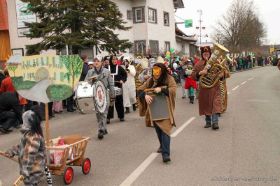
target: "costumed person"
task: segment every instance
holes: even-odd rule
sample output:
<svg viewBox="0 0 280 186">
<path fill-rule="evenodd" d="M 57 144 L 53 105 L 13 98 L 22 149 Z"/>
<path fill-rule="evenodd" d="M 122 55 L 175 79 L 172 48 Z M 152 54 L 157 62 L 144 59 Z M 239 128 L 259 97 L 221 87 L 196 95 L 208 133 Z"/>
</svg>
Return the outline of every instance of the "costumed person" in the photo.
<svg viewBox="0 0 280 186">
<path fill-rule="evenodd" d="M 185 72 L 187 68 L 187 60 L 188 60 L 187 56 L 183 56 L 179 64 L 181 65 L 177 68 L 177 69 L 181 84 L 182 92 L 182 99 L 185 99 L 186 97 L 185 82 Z"/>
<path fill-rule="evenodd" d="M 125 70 L 120 66 L 116 64 L 117 60 L 117 57 L 114 55 L 113 54 L 110 58 L 110 64 L 108 67 L 110 71 L 112 76 L 113 76 L 114 86 L 122 90 L 123 86 L 123 83 L 125 83 L 127 79 L 127 74 Z M 125 121 L 124 116 L 124 110 L 123 99 L 123 95 L 118 93 L 118 96 L 116 93 L 115 99 L 115 103 L 112 105 L 109 106 L 109 109 L 107 117 L 107 124 L 111 123 L 110 122 L 110 119 L 114 118 L 114 104 L 116 108 L 118 117 L 121 122 Z"/>
<path fill-rule="evenodd" d="M 107 117 L 109 106 L 110 100 L 115 98 L 114 91 L 114 83 L 109 70 L 103 67 L 102 60 L 101 56 L 98 56 L 93 60 L 94 64 L 94 68 L 89 70 L 85 79 L 91 84 L 93 84 L 97 81 L 101 81 L 104 85 L 106 89 L 106 95 L 100 95 L 102 99 L 102 96 L 106 96 L 108 102 L 106 107 L 104 112 L 101 113 L 97 107 L 96 108 L 96 104 L 94 104 L 95 106 L 96 115 L 98 123 L 98 137 L 99 139 L 103 139 L 104 135 L 108 134 L 107 127 Z M 97 95 L 98 97 L 98 92 Z"/>
<path fill-rule="evenodd" d="M 12 127 L 16 128 L 20 127 L 20 124 L 22 124 L 22 118 L 21 120 L 22 112 L 22 108 L 19 101 L 19 97 L 17 93 L 18 92 L 3 92 L 5 93 L 0 93 L 0 131 L 3 133 L 8 133 L 12 131 L 11 129 Z"/>
<path fill-rule="evenodd" d="M 185 83 L 185 89 L 189 90 L 188 91 L 188 93 L 189 99 L 191 104 L 194 104 L 195 90 L 197 90 L 197 84 L 195 80 L 193 79 L 191 75 L 193 70 L 193 67 L 190 63 L 187 67 L 187 69 L 185 71 L 185 78 L 186 76 Z"/>
<path fill-rule="evenodd" d="M 130 108 L 131 106 L 133 107 L 133 111 L 136 111 L 136 90 L 135 79 L 136 71 L 134 66 L 132 65 L 131 64 L 131 60 L 128 58 L 124 58 L 124 61 L 125 69 L 127 73 L 127 80 L 123 85 L 123 103 L 126 111 L 125 112 L 125 113 L 129 113 L 130 112 Z"/>
<path fill-rule="evenodd" d="M 277 66 L 280 71 L 280 59 L 278 59 L 278 61 Z"/>
<path fill-rule="evenodd" d="M 21 130 L 21 132 L 23 135 L 21 139 L 19 144 L 6 151 L 5 154 L 10 157 L 18 156 L 20 171 L 20 175 L 24 177 L 23 183 L 27 186 L 37 186 L 44 178 L 49 186 L 52 185 L 52 181 L 51 176 L 46 165 L 46 158 L 47 158 L 45 150 L 45 142 L 41 126 L 41 118 L 39 112 L 39 106 L 35 106 L 24 113 L 22 117 L 23 123 Z"/>
<path fill-rule="evenodd" d="M 79 82 L 80 81 L 84 81 L 89 69 L 88 58 L 88 56 L 86 55 L 82 55 L 81 58 L 83 61 L 83 66 L 80 78 Z"/>
<path fill-rule="evenodd" d="M 108 69 L 109 69 L 110 61 L 109 63 L 110 57 L 111 56 L 105 56 L 103 59 L 103 66 Z"/>
<path fill-rule="evenodd" d="M 135 59 L 135 63 L 134 64 L 136 72 L 135 79 L 134 77 L 135 81 L 136 89 L 137 91 L 137 88 L 141 86 L 144 82 L 140 81 L 140 75 L 145 69 L 146 68 L 148 67 L 148 61 L 145 57 L 144 59 L 138 57 L 138 58 Z M 139 105 L 139 98 L 137 93 L 136 95 L 136 105 L 137 109 Z"/>
<path fill-rule="evenodd" d="M 153 57 L 149 58 L 149 60 L 146 58 L 142 59 L 141 61 L 141 65 L 143 69 L 141 73 L 140 73 L 138 78 L 139 80 L 142 84 L 150 78 L 152 73 L 151 74 L 151 70 L 153 66 L 156 62 L 155 58 L 151 58 Z"/>
<path fill-rule="evenodd" d="M 140 116 L 145 116 L 146 126 L 150 127 L 152 125 L 154 126 L 157 134 L 160 145 L 158 152 L 162 154 L 163 162 L 167 163 L 167 162 L 171 161 L 170 156 L 170 136 L 173 125 L 175 127 L 174 114 L 176 91 L 177 86 L 175 81 L 173 77 L 169 75 L 167 69 L 165 65 L 161 63 L 156 63 L 152 69 L 152 77 L 146 81 L 143 85 L 138 88 L 138 90 L 140 101 L 139 109 L 140 113 Z M 170 110 L 171 115 L 170 119 L 166 119 L 154 121 L 151 122 L 151 118 L 148 110 L 147 105 L 153 103 L 153 97 L 148 94 L 147 89 L 152 89 L 154 94 L 160 94 L 168 97 L 168 103 Z M 159 110 L 162 108 L 158 108 Z"/>
<path fill-rule="evenodd" d="M 212 129 L 215 130 L 219 129 L 218 121 L 218 117 L 222 110 L 221 98 L 220 91 L 220 87 L 219 83 L 217 83 L 211 88 L 205 88 L 201 86 L 199 88 L 199 94 L 198 98 L 199 102 L 199 114 L 201 115 L 205 115 L 205 118 L 206 124 L 203 128 L 208 128 L 212 126 Z M 192 74 L 192 78 L 196 80 L 200 80 L 201 76 L 206 75 L 211 67 L 210 68 L 208 64 L 207 66 L 207 61 L 208 61 L 211 55 L 211 50 L 209 46 L 205 46 L 200 48 L 201 52 L 202 60 L 197 63 L 194 67 Z"/>
</svg>

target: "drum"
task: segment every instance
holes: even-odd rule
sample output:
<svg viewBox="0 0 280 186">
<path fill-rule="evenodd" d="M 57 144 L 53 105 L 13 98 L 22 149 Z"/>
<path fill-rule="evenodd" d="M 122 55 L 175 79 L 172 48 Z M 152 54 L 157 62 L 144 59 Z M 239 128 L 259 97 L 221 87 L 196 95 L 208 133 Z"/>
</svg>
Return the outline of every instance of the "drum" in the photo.
<svg viewBox="0 0 280 186">
<path fill-rule="evenodd" d="M 84 81 L 80 82 L 79 83 L 77 89 L 75 92 L 75 99 L 78 110 L 83 114 L 87 114 L 94 113 L 95 107 L 94 108 L 93 97 L 93 92 L 94 86 L 91 85 L 87 82 L 82 82 Z"/>
<path fill-rule="evenodd" d="M 109 96 L 107 95 L 108 93 L 108 91 L 104 85 L 102 81 L 96 81 L 94 84 L 94 92 L 93 90 L 94 96 L 94 101 L 95 107 L 97 112 L 102 113 L 104 113 L 105 112 L 107 107 L 108 107 L 109 99 L 108 101 Z"/>
<path fill-rule="evenodd" d="M 122 94 L 122 88 L 116 87 L 114 87 L 115 92 L 115 96 L 123 95 Z"/>
<path fill-rule="evenodd" d="M 93 102 L 93 98 L 80 98 L 76 99 L 76 104 L 79 111 L 83 114 L 90 114 L 95 112 L 95 107 Z"/>
<path fill-rule="evenodd" d="M 84 98 L 93 97 L 93 91 L 94 87 L 87 82 L 86 81 L 82 81 L 78 83 L 78 85 L 75 96 L 77 99 L 80 98 Z"/>
</svg>

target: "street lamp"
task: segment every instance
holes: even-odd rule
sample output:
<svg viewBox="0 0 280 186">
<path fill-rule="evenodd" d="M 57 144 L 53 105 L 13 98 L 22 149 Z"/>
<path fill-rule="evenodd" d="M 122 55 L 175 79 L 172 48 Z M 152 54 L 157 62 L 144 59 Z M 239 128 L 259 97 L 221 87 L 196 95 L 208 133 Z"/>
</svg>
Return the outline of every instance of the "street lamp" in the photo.
<svg viewBox="0 0 280 186">
<path fill-rule="evenodd" d="M 200 47 L 201 45 L 201 30 L 202 26 L 201 28 L 202 18 L 201 20 L 202 14 L 202 10 L 200 9 L 196 11 L 199 13 L 200 19 L 199 17 L 199 22 L 200 36 L 199 34 L 200 40 Z"/>
</svg>

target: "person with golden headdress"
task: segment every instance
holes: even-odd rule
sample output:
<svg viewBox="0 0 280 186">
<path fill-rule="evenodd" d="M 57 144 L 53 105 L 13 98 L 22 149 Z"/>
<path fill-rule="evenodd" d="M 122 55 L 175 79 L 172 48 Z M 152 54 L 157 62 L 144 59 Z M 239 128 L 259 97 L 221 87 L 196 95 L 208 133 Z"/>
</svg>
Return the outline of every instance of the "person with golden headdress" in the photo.
<svg viewBox="0 0 280 186">
<path fill-rule="evenodd" d="M 199 103 L 199 114 L 201 115 L 205 115 L 205 118 L 206 124 L 203 128 L 208 128 L 212 127 L 213 131 L 219 129 L 218 121 L 218 117 L 221 112 L 222 114 L 222 110 L 221 95 L 219 82 L 211 88 L 204 88 L 200 85 L 199 97 L 198 95 Z M 193 79 L 198 80 L 199 80 L 202 76 L 207 74 L 210 67 L 206 64 L 209 59 L 211 55 L 211 50 L 209 46 L 205 46 L 200 48 L 201 52 L 202 60 L 199 61 L 194 67 L 192 74 Z M 221 77 L 225 76 L 221 73 Z"/>
<path fill-rule="evenodd" d="M 169 75 L 167 69 L 165 65 L 161 63 L 156 63 L 152 69 L 152 77 L 147 80 L 143 85 L 138 88 L 138 92 L 140 100 L 139 110 L 140 112 L 140 116 L 145 116 L 146 126 L 151 126 L 151 124 L 154 126 L 159 140 L 160 146 L 157 152 L 162 154 L 163 162 L 166 163 L 171 161 L 170 156 L 170 136 L 172 128 L 175 124 L 174 118 L 174 114 L 176 91 L 177 86 L 175 81 L 173 77 Z M 153 97 L 146 93 L 146 89 L 152 89 L 155 94 L 160 94 L 169 98 L 167 103 L 170 109 L 171 118 L 167 119 L 164 119 L 151 122 L 151 117 L 149 112 L 147 106 L 153 102 Z M 157 108 L 160 109 L 162 108 Z"/>
</svg>

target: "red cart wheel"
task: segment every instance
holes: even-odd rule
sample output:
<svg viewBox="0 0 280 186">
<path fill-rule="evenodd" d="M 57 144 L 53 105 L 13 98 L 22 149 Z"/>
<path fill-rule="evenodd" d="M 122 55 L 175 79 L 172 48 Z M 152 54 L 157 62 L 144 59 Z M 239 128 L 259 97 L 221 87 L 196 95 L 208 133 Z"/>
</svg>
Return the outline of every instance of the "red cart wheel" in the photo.
<svg viewBox="0 0 280 186">
<path fill-rule="evenodd" d="M 83 160 L 82 165 L 82 170 L 83 174 L 87 175 L 90 171 L 91 167 L 91 162 L 89 158 L 87 158 Z"/>
<path fill-rule="evenodd" d="M 73 168 L 71 167 L 67 167 L 64 172 L 64 183 L 67 185 L 71 184 L 73 180 L 74 174 Z"/>
</svg>

